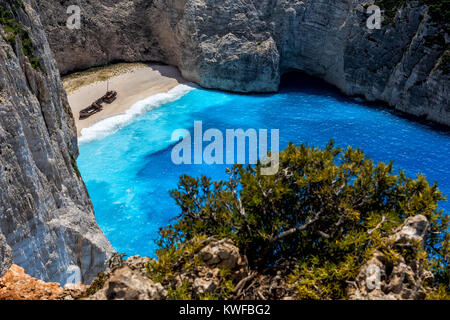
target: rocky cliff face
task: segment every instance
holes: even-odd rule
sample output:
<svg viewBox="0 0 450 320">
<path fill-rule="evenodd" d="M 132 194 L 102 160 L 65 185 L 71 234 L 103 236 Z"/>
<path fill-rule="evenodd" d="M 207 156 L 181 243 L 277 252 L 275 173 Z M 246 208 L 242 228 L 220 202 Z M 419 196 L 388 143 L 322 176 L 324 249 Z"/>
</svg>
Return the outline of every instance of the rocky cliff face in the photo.
<svg viewBox="0 0 450 320">
<path fill-rule="evenodd" d="M 388 257 L 388 255 L 377 250 L 374 254 L 372 258 L 363 265 L 354 283 L 349 289 L 349 295 L 352 300 L 421 300 L 426 298 L 426 282 L 433 280 L 433 274 L 424 268 L 423 262 L 418 259 L 406 259 L 402 257 L 394 260 Z M 427 230 L 429 226 L 427 219 L 421 215 L 407 218 L 404 223 L 390 238 L 391 246 L 409 250 L 413 252 L 417 250 L 417 245 L 423 246 L 425 241 Z"/>
<path fill-rule="evenodd" d="M 44 18 L 45 26 L 61 72 L 94 66 L 117 60 L 133 61 L 154 60 L 178 66 L 185 77 L 206 87 L 245 92 L 277 91 L 281 74 L 292 69 L 304 71 L 324 79 L 351 95 L 362 95 L 371 100 L 382 100 L 406 112 L 427 117 L 441 123 L 450 124 L 448 96 L 448 75 L 440 67 L 446 47 L 425 45 L 426 37 L 434 34 L 437 28 L 430 23 L 426 7 L 412 1 L 396 14 L 396 22 L 373 32 L 366 28 L 363 1 L 331 0 L 153 0 L 132 0 L 76 1 L 82 8 L 82 29 L 70 31 L 65 26 L 68 1 L 39 0 L 39 10 L 33 0 L 0 0 L 1 15 L 0 34 L 0 276 L 14 263 L 23 267 L 28 274 L 43 280 L 65 283 L 76 265 L 80 270 L 82 282 L 88 283 L 106 267 L 105 262 L 113 253 L 111 246 L 96 224 L 91 203 L 85 187 L 77 171 L 75 160 L 78 152 L 73 118 L 39 16 Z M 382 293 L 398 298 L 423 296 L 422 283 L 424 276 L 415 265 L 400 261 Z M 119 290 L 131 278 L 131 284 L 138 289 L 142 275 L 135 276 L 129 266 L 113 277 L 104 293 L 113 297 L 130 294 Z M 215 287 L 214 271 L 199 270 L 185 275 L 200 295 Z M 373 298 L 364 287 L 368 280 L 361 273 L 354 293 L 357 298 Z M 144 295 L 164 297 L 165 293 L 157 284 L 147 281 Z M 207 267 L 216 271 L 215 252 L 221 251 L 212 246 L 204 258 L 212 263 Z M 381 255 L 367 263 L 377 265 L 382 272 L 386 272 Z M 221 248 L 227 249 L 231 258 L 236 248 L 220 243 Z M 406 278 L 399 288 L 390 285 Z M 249 296 L 256 298 L 260 292 L 249 292 Z M 235 263 L 240 276 L 243 269 Z M 244 284 L 252 279 L 243 278 Z"/>
<path fill-rule="evenodd" d="M 406 1 L 404 7 L 379 30 L 367 29 L 367 7 L 375 2 L 380 5 L 384 1 L 364 0 L 144 0 L 61 1 L 40 0 L 39 4 L 45 27 L 60 70 L 63 73 L 116 61 L 158 61 L 178 66 L 184 77 L 205 87 L 242 92 L 269 92 L 278 90 L 281 75 L 290 70 L 299 70 L 326 80 L 349 95 L 360 95 L 371 101 L 381 100 L 401 111 L 426 118 L 450 126 L 449 73 L 445 74 L 444 60 L 448 61 L 448 36 L 440 35 L 441 43 L 431 44 L 426 40 L 435 37 L 440 24 L 434 24 L 423 1 Z M 81 30 L 66 29 L 67 6 L 77 3 L 81 9 Z"/>
<path fill-rule="evenodd" d="M 11 249 L 6 242 L 6 240 L 2 234 L 0 232 L 0 277 L 4 275 L 12 263 L 12 256 Z"/>
<path fill-rule="evenodd" d="M 78 154 L 76 131 L 65 92 L 41 23 L 32 1 L 12 1 L 0 0 L 1 20 L 0 29 L 0 275 L 13 263 L 24 268 L 27 273 L 42 280 L 63 283 L 72 275 L 67 272 L 71 265 L 80 268 L 82 282 L 90 282 L 97 274 L 105 269 L 105 261 L 114 251 L 96 223 L 91 202 L 84 184 L 79 176 L 75 160 Z"/>
</svg>

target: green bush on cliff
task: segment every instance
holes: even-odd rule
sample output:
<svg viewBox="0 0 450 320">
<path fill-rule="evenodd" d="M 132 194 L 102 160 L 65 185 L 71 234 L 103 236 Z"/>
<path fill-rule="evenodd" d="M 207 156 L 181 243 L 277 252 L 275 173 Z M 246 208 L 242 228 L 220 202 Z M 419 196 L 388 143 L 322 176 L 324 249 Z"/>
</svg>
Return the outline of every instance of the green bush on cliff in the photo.
<svg viewBox="0 0 450 320">
<path fill-rule="evenodd" d="M 427 5 L 429 9 L 429 13 L 433 21 L 437 22 L 438 23 L 443 23 L 448 24 L 450 20 L 450 0 L 421 0 L 421 2 L 426 4 Z"/>
<path fill-rule="evenodd" d="M 24 5 L 22 1 L 18 0 L 10 1 L 10 8 L 6 8 L 0 2 L 0 25 L 2 25 L 4 30 L 6 34 L 4 38 L 11 46 L 15 51 L 15 41 L 18 36 L 21 41 L 22 45 L 23 53 L 28 58 L 30 63 L 34 69 L 44 71 L 40 58 L 34 57 L 34 50 L 31 38 L 27 29 L 21 24 L 17 22 L 14 16 L 17 12 L 18 8 L 24 9 Z"/>
<path fill-rule="evenodd" d="M 448 230 L 449 220 L 438 207 L 438 201 L 445 200 L 436 184 L 430 185 L 424 176 L 419 175 L 416 179 L 408 178 L 402 171 L 394 175 L 392 164 L 375 164 L 360 151 L 349 147 L 345 152 L 331 143 L 323 150 L 306 146 L 289 145 L 280 155 L 280 171 L 272 176 L 260 175 L 262 164 L 246 167 L 238 165 L 233 168 L 227 181 L 212 181 L 208 177 L 194 178 L 187 176 L 181 177 L 178 188 L 170 193 L 181 209 L 181 214 L 168 226 L 160 230 L 159 253 L 160 260 L 152 266 L 151 275 L 158 274 L 166 279 L 175 261 L 188 262 L 189 253 L 201 244 L 201 238 L 231 238 L 248 258 L 252 269 L 261 270 L 278 265 L 281 261 L 294 260 L 297 267 L 293 270 L 289 281 L 296 283 L 300 297 L 309 299 L 346 298 L 347 281 L 354 279 L 363 263 L 370 257 L 374 250 L 386 247 L 387 236 L 408 217 L 420 214 L 428 218 L 430 225 L 424 250 L 415 252 L 436 275 L 436 284 L 445 285 L 443 292 L 448 294 Z M 392 256 L 402 255 L 407 256 L 406 252 L 391 252 Z"/>
<path fill-rule="evenodd" d="M 438 23 L 448 23 L 450 20 L 450 0 L 419 0 L 417 3 L 426 5 L 428 8 L 428 12 L 433 22 Z M 384 11 L 385 19 L 385 24 L 389 24 L 394 23 L 397 12 L 406 5 L 407 2 L 413 2 L 409 0 L 376 0 L 374 5 L 378 5 Z"/>
<path fill-rule="evenodd" d="M 407 0 L 376 0 L 375 5 L 379 6 L 384 12 L 384 16 L 383 25 L 392 24 L 395 22 L 395 18 L 398 10 L 403 7 L 406 4 Z"/>
<path fill-rule="evenodd" d="M 446 50 L 442 56 L 440 64 L 436 67 L 442 70 L 443 75 L 444 74 L 449 74 L 450 72 L 450 50 Z"/>
</svg>

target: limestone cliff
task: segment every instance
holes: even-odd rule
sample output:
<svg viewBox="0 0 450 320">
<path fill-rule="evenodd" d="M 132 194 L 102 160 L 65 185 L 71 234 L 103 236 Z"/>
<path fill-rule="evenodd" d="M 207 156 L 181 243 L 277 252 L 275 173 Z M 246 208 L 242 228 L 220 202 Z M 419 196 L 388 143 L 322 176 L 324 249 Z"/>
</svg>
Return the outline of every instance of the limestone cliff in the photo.
<svg viewBox="0 0 450 320">
<path fill-rule="evenodd" d="M 74 265 L 80 268 L 82 281 L 88 283 L 106 267 L 105 263 L 113 251 L 108 241 L 97 226 L 88 194 L 76 167 L 78 151 L 74 123 L 59 74 L 118 60 L 133 61 L 160 61 L 178 66 L 185 77 L 206 87 L 245 92 L 262 92 L 277 91 L 281 74 L 293 69 L 300 70 L 324 79 L 351 95 L 362 95 L 371 100 L 382 100 L 401 110 L 449 125 L 450 121 L 448 95 L 449 75 L 442 66 L 448 45 L 447 35 L 443 43 L 427 44 L 430 36 L 435 39 L 438 26 L 431 22 L 427 7 L 418 1 L 407 1 L 403 10 L 397 10 L 394 19 L 380 30 L 367 30 L 364 8 L 374 1 L 350 0 L 108 0 L 99 1 L 0 0 L 1 19 L 0 32 L 0 276 L 13 263 L 23 267 L 28 274 L 43 280 L 65 283 Z M 80 30 L 69 30 L 65 25 L 67 17 L 66 8 L 73 4 L 79 4 L 82 10 L 82 25 Z M 39 16 L 44 19 L 46 30 L 59 67 L 58 71 Z M 197 287 L 204 291 L 205 283 L 200 281 Z M 120 279 L 127 276 L 129 272 L 125 270 Z"/>
<path fill-rule="evenodd" d="M 4 275 L 4 274 L 12 264 L 12 256 L 11 249 L 6 242 L 6 240 L 2 234 L 0 232 L 0 277 Z"/>
<path fill-rule="evenodd" d="M 380 30 L 367 29 L 367 7 L 375 2 L 382 6 L 383 0 L 151 0 L 54 1 L 40 0 L 39 4 L 45 27 L 60 70 L 63 73 L 116 61 L 158 61 L 178 66 L 184 77 L 205 87 L 244 92 L 268 92 L 277 90 L 281 75 L 290 70 L 299 70 L 326 80 L 349 95 L 360 95 L 371 101 L 380 100 L 404 112 L 429 119 L 450 126 L 449 80 L 448 65 L 448 36 L 442 30 L 443 22 L 433 20 L 423 0 L 399 2 L 398 7 L 384 13 L 385 22 Z M 69 30 L 66 26 L 67 6 L 78 4 L 81 9 L 81 29 Z"/>
<path fill-rule="evenodd" d="M 79 175 L 75 160 L 78 155 L 77 137 L 73 119 L 59 74 L 33 1 L 22 1 L 0 0 L 0 207 L 0 271 L 1 275 L 13 263 L 23 267 L 27 273 L 42 280 L 58 282 L 64 284 L 70 275 L 67 271 L 70 266 L 78 266 L 81 271 L 81 280 L 88 283 L 100 272 L 105 269 L 105 262 L 114 251 L 96 223 L 91 202 L 85 186 Z"/>
</svg>

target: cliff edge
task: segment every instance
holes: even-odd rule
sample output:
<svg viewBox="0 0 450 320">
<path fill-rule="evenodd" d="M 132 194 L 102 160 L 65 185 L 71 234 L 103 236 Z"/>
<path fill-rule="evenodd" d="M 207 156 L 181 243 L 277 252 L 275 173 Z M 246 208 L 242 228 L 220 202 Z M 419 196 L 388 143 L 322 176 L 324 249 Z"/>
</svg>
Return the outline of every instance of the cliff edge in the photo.
<svg viewBox="0 0 450 320">
<path fill-rule="evenodd" d="M 347 95 L 361 96 L 370 101 L 382 101 L 398 110 L 446 125 L 450 125 L 448 23 L 448 9 L 436 7 L 436 2 L 425 0 L 412 1 L 356 0 L 159 0 L 72 1 L 70 5 L 78 5 L 81 11 L 81 28 L 69 30 L 66 26 L 68 3 L 63 1 L 40 0 L 39 4 L 44 25 L 60 71 L 64 73 L 117 61 L 157 61 L 177 66 L 187 80 L 196 82 L 204 87 L 240 92 L 273 92 L 278 90 L 281 75 L 291 70 L 298 70 L 323 79 L 339 88 Z M 372 30 L 367 27 L 367 21 L 371 15 L 368 9 L 374 3 L 383 10 L 383 22 L 381 28 Z"/>
<path fill-rule="evenodd" d="M 23 267 L 28 274 L 39 279 L 65 284 L 69 278 L 88 283 L 105 268 L 105 262 L 113 253 L 112 247 L 97 225 L 88 193 L 78 171 L 75 160 L 78 155 L 76 131 L 65 92 L 41 23 L 33 1 L 12 1 L 0 0 L 0 191 L 0 274 L 4 273 L 12 263 Z"/>
<path fill-rule="evenodd" d="M 117 256 L 111 260 L 111 268 L 97 277 L 90 286 L 83 286 L 66 291 L 54 284 L 37 281 L 24 273 L 19 267 L 13 266 L 4 277 L 0 279 L 0 299 L 39 300 L 45 299 L 66 300 L 78 299 L 99 300 L 148 300 L 199 299 L 207 297 L 224 297 L 223 292 L 232 287 L 227 299 L 233 300 L 302 300 L 297 284 L 303 279 L 297 279 L 293 283 L 288 265 L 279 266 L 265 272 L 259 272 L 250 268 L 246 257 L 232 241 L 227 239 L 207 241 L 195 251 L 190 253 L 189 259 L 198 262 L 174 271 L 173 281 L 162 281 L 150 270 L 158 262 L 149 258 L 131 257 L 123 261 Z M 425 270 L 423 262 L 418 259 L 405 261 L 403 257 L 393 263 L 384 253 L 377 251 L 361 268 L 355 280 L 349 283 L 348 299 L 355 300 L 421 300 L 434 290 L 428 283 L 433 276 L 429 271 Z M 399 245 L 415 248 L 416 243 L 423 245 L 426 232 L 429 225 L 425 216 L 418 215 L 407 219 L 392 236 L 392 246 Z"/>
</svg>

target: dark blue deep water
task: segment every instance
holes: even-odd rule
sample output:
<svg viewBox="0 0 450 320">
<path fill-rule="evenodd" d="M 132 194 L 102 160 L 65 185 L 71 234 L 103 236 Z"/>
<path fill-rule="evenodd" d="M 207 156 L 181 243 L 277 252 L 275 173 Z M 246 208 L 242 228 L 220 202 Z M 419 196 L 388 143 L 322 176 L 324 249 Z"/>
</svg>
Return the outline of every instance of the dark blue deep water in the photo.
<svg viewBox="0 0 450 320">
<path fill-rule="evenodd" d="M 194 121 L 203 121 L 204 130 L 211 128 L 225 129 L 280 129 L 280 149 L 284 148 L 289 142 L 300 143 L 324 147 L 331 138 L 341 147 L 351 146 L 363 149 L 368 156 L 376 161 L 387 162 L 394 159 L 395 169 L 404 169 L 409 177 L 421 173 L 426 175 L 430 182 L 438 182 L 440 188 L 446 195 L 450 195 L 450 134 L 446 131 L 405 119 L 385 109 L 370 106 L 345 97 L 324 83 L 307 78 L 299 78 L 291 76 L 284 80 L 280 93 L 271 95 L 239 95 L 196 88 L 178 100 L 137 117 L 135 121 L 113 134 L 99 140 L 81 144 L 78 164 L 94 204 L 97 221 L 117 251 L 131 255 L 154 256 L 156 247 L 154 243 L 159 227 L 167 224 L 179 211 L 169 194 L 169 190 L 176 188 L 179 176 L 183 174 L 198 176 L 205 174 L 217 179 L 226 177 L 225 166 L 213 165 L 174 165 L 171 160 L 172 145 L 171 136 L 174 130 L 182 128 L 193 130 Z M 439 204 L 446 212 L 450 212 L 449 202 Z"/>
</svg>

